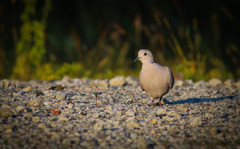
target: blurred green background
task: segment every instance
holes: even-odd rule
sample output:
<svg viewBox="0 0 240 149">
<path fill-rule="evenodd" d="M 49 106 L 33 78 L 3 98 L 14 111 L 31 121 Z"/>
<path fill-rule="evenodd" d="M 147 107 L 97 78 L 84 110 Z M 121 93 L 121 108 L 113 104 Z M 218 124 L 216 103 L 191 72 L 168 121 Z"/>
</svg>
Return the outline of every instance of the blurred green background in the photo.
<svg viewBox="0 0 240 149">
<path fill-rule="evenodd" d="M 0 78 L 16 79 L 27 80 L 32 79 L 49 80 L 60 79 L 64 76 L 83 78 L 81 77 L 96 78 L 109 78 L 119 75 L 126 75 L 138 76 L 141 66 L 140 62 L 133 63 L 139 49 L 145 48 L 149 49 L 153 52 L 155 61 L 168 66 L 172 69 L 176 78 L 180 79 L 207 80 L 213 77 L 219 78 L 223 80 L 230 78 L 235 80 L 240 78 L 240 15 L 239 11 L 240 5 L 240 0 L 223 1 L 219 0 L 204 0 L 198 1 L 186 0 L 182 1 L 178 0 L 75 0 L 68 1 L 58 0 L 0 0 Z"/>
</svg>

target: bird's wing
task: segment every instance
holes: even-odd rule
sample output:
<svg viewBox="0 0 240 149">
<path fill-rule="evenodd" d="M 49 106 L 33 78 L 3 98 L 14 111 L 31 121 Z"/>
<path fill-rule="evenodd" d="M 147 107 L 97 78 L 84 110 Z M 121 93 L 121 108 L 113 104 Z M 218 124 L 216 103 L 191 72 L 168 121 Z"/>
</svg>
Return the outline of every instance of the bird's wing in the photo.
<svg viewBox="0 0 240 149">
<path fill-rule="evenodd" d="M 166 68 L 168 75 L 169 73 L 170 78 L 168 83 L 170 88 L 172 89 L 174 85 L 174 77 L 172 72 L 171 69 L 165 66 L 165 70 Z"/>
</svg>

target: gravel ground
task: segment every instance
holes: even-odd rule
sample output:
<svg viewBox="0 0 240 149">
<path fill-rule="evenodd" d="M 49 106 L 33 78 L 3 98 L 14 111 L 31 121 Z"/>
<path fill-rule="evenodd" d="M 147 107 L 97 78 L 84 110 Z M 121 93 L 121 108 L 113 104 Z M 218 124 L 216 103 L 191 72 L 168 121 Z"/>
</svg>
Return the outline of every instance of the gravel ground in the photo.
<svg viewBox="0 0 240 149">
<path fill-rule="evenodd" d="M 65 76 L 62 80 L 52 81 L 37 81 L 33 80 L 26 82 L 15 80 L 7 80 L 5 79 L 0 81 L 0 148 L 109 148 L 240 148 L 240 82 L 234 82 L 230 79 L 223 82 L 214 78 L 206 82 L 202 81 L 194 82 L 190 80 L 182 81 L 176 81 L 173 90 L 164 97 L 162 106 L 151 106 L 151 100 L 139 87 L 137 79 L 130 77 L 123 77 L 119 76 L 109 80 L 71 79 Z"/>
</svg>

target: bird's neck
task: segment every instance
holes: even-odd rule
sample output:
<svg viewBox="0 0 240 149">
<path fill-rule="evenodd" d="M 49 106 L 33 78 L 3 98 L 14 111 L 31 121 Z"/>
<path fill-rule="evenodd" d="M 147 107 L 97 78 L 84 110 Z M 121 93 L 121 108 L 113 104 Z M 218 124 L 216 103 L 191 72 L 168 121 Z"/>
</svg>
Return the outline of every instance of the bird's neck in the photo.
<svg viewBox="0 0 240 149">
<path fill-rule="evenodd" d="M 144 61 L 142 64 L 142 69 L 145 69 L 143 70 L 148 71 L 150 68 L 151 70 L 152 64 L 155 62 L 153 61 Z"/>
<path fill-rule="evenodd" d="M 152 60 L 146 60 L 142 62 L 143 66 L 145 64 L 150 64 L 155 62 Z"/>
</svg>

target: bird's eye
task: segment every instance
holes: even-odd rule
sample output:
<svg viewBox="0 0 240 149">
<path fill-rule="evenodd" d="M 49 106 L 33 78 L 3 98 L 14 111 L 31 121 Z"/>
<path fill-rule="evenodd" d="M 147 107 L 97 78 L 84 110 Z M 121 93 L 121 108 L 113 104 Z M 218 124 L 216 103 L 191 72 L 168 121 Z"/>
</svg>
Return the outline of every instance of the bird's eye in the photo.
<svg viewBox="0 0 240 149">
<path fill-rule="evenodd" d="M 144 56 L 148 55 L 146 54 L 148 53 L 144 53 Z"/>
</svg>

